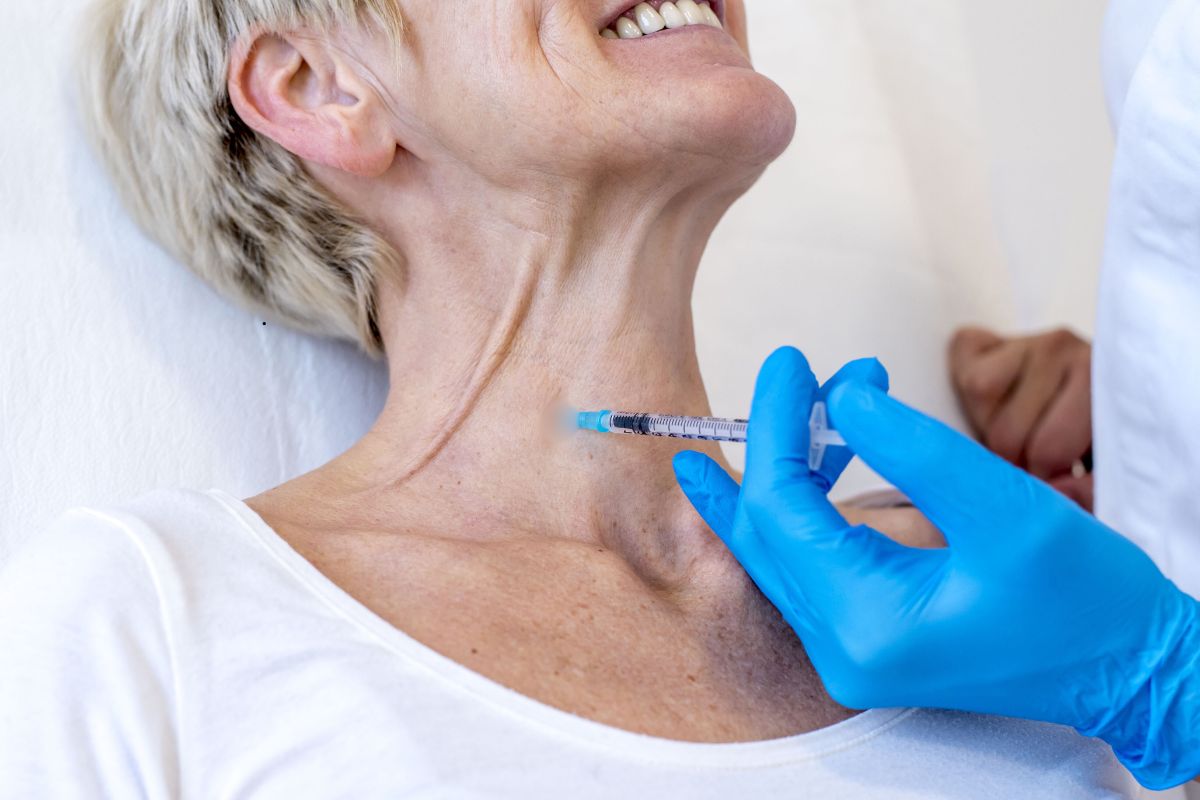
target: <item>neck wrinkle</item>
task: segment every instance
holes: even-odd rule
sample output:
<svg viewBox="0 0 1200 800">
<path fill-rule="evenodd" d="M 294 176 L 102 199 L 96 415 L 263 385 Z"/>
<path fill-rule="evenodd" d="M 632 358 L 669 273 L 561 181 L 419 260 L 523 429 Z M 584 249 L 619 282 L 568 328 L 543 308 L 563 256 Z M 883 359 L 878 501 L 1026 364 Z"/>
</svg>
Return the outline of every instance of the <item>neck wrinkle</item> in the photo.
<svg viewBox="0 0 1200 800">
<path fill-rule="evenodd" d="M 392 381 L 388 402 L 372 430 L 327 472 L 336 487 L 340 523 L 451 538 L 568 540 L 616 552 L 652 586 L 686 585 L 688 576 L 712 567 L 712 548 L 720 547 L 676 486 L 670 459 L 681 449 L 701 450 L 725 465 L 719 446 L 710 443 L 546 431 L 546 422 L 559 400 L 573 406 L 700 415 L 711 413 L 697 363 L 690 307 L 692 282 L 705 244 L 728 202 L 640 193 L 566 208 L 543 204 L 546 220 L 494 218 L 475 227 L 463 224 L 464 214 L 424 216 L 431 223 L 424 236 L 406 234 L 414 244 L 405 255 L 413 274 L 381 289 L 380 318 Z"/>
<path fill-rule="evenodd" d="M 405 484 L 431 463 L 460 429 L 476 406 L 485 389 L 510 355 L 518 332 L 532 305 L 539 271 L 534 260 L 527 260 L 519 271 L 516 284 L 499 321 L 485 345 L 478 366 L 466 384 L 460 402 L 439 423 L 434 434 L 391 483 L 395 487 Z"/>
</svg>

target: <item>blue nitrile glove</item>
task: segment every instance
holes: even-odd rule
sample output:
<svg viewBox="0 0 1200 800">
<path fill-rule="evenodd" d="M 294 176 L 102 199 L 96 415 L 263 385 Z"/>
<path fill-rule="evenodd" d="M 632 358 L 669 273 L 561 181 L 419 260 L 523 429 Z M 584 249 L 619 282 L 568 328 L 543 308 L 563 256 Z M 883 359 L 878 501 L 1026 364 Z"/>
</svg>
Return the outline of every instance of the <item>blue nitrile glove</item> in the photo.
<svg viewBox="0 0 1200 800">
<path fill-rule="evenodd" d="M 828 393 L 829 422 L 867 463 L 905 492 L 946 536 L 950 547 L 928 551 L 906 547 L 867 527 L 850 527 L 826 497 L 827 478 L 810 474 L 807 463 L 809 412 L 819 389 L 806 361 L 796 349 L 785 348 L 770 356 L 759 376 L 751 417 L 745 478 L 742 489 L 713 462 L 697 453 L 680 453 L 675 460 L 676 475 L 689 499 L 799 635 L 832 697 L 850 708 L 909 706 L 955 709 L 1067 724 L 1104 741 L 1147 788 L 1168 788 L 1200 775 L 1200 605 L 1165 578 L 1145 553 L 1054 490 L 943 425 L 903 405 L 862 381 L 843 381 Z"/>
</svg>

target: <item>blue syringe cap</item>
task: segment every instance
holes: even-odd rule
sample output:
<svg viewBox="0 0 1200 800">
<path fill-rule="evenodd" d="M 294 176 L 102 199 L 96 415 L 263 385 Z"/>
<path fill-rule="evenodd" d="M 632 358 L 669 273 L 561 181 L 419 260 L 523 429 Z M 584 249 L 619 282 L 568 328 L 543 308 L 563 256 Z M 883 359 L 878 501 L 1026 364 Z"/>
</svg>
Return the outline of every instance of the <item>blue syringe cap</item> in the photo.
<svg viewBox="0 0 1200 800">
<path fill-rule="evenodd" d="M 577 425 L 578 429 L 607 433 L 611 430 L 605 423 L 612 411 L 606 411 L 588 412 L 579 412 L 577 416 Z"/>
</svg>

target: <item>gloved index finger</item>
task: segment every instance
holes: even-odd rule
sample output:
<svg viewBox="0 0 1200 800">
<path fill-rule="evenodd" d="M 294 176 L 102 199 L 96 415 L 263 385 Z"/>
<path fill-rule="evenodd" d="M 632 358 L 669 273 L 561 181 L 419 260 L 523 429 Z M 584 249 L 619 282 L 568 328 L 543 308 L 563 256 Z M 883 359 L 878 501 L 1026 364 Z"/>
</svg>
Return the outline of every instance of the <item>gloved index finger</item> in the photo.
<svg viewBox="0 0 1200 800">
<path fill-rule="evenodd" d="M 849 382 L 833 389 L 827 402 L 831 421 L 859 457 L 902 491 L 946 535 L 952 547 L 975 551 L 1012 542 L 996 542 L 984 532 L 1003 529 L 1009 537 L 1019 536 L 1024 527 L 1021 523 L 1037 490 L 1033 479 L 962 434 L 861 382 Z"/>
<path fill-rule="evenodd" d="M 890 378 L 887 371 L 881 362 L 873 357 L 848 362 L 818 390 L 817 399 L 822 402 L 826 401 L 830 392 L 840 384 L 851 381 L 861 381 L 874 386 L 885 392 L 889 389 Z M 853 452 L 844 447 L 831 447 L 826 450 L 816 475 L 827 493 L 837 481 L 854 457 Z"/>
</svg>

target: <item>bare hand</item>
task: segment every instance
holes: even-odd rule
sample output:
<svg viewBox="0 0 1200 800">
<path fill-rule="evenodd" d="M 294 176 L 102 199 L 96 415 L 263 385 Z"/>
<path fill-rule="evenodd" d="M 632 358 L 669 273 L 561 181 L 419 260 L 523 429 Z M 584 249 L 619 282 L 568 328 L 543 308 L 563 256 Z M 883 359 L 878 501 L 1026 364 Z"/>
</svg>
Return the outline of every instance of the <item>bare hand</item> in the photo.
<svg viewBox="0 0 1200 800">
<path fill-rule="evenodd" d="M 992 451 L 1050 483 L 1088 509 L 1092 507 L 1092 476 L 1072 475 L 1074 466 L 1092 446 L 1090 343 L 1065 329 L 1033 336 L 1006 338 L 980 328 L 965 328 L 954 335 L 949 350 L 949 363 L 952 382 L 960 403 L 976 434 Z"/>
</svg>

